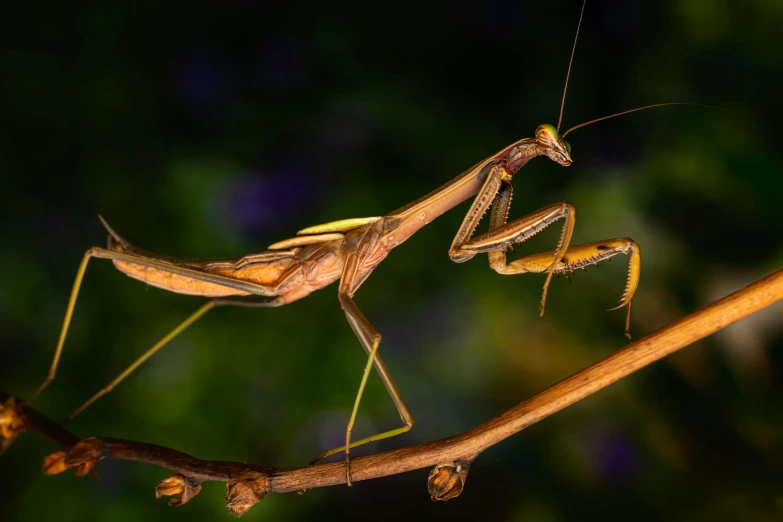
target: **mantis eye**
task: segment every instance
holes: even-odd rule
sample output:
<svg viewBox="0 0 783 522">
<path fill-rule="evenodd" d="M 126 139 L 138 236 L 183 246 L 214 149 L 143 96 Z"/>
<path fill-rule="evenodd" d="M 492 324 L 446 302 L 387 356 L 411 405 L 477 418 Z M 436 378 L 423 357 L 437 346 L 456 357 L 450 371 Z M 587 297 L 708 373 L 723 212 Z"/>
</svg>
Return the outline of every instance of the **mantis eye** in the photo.
<svg viewBox="0 0 783 522">
<path fill-rule="evenodd" d="M 565 141 L 563 142 L 567 151 L 570 156 L 571 153 L 571 146 L 569 142 Z"/>
<path fill-rule="evenodd" d="M 555 127 L 551 125 L 547 124 L 541 124 L 536 130 L 536 139 L 543 144 L 550 145 L 556 143 L 558 139 L 558 133 Z"/>
</svg>

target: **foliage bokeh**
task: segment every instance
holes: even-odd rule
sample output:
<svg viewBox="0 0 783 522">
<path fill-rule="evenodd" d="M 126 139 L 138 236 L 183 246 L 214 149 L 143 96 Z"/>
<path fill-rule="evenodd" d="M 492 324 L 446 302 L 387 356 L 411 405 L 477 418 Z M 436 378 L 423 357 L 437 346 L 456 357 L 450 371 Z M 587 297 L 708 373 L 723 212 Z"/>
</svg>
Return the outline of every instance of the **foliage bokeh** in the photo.
<svg viewBox="0 0 783 522">
<path fill-rule="evenodd" d="M 105 243 L 99 212 L 128 240 L 147 250 L 184 257 L 233 257 L 257 251 L 314 223 L 389 212 L 421 196 L 503 146 L 555 120 L 580 2 L 513 2 L 498 0 L 463 8 L 425 3 L 342 8 L 301 3 L 208 2 L 161 4 L 121 1 L 8 6 L 2 20 L 0 194 L 0 381 L 2 389 L 23 395 L 33 390 L 47 370 L 76 268 L 84 249 Z M 642 248 L 643 274 L 632 320 L 632 333 L 641 336 L 782 266 L 783 181 L 779 145 L 782 4 L 765 0 L 633 2 L 588 2 L 572 74 L 563 127 L 638 105 L 674 100 L 722 104 L 731 114 L 688 106 L 660 109 L 597 124 L 570 135 L 575 163 L 568 169 L 539 158 L 516 175 L 513 217 L 564 199 L 577 205 L 576 243 L 630 235 Z M 269 495 L 245 519 L 388 519 L 450 517 L 553 521 L 610 517 L 643 520 L 778 520 L 783 513 L 783 331 L 780 304 L 647 369 L 489 450 L 476 462 L 461 498 L 433 505 L 425 492 L 427 471 L 297 495 Z M 542 276 L 504 278 L 489 270 L 483 257 L 457 266 L 445 255 L 468 203 L 440 218 L 393 252 L 357 293 L 357 303 L 384 336 L 382 353 L 417 423 L 411 433 L 356 450 L 359 454 L 449 435 L 467 429 L 623 346 L 623 311 L 604 313 L 621 293 L 626 263 L 620 258 L 552 285 L 545 317 L 536 316 Z M 288 466 L 302 465 L 326 447 L 339 446 L 365 360 L 330 287 L 290 306 L 272 310 L 219 309 L 208 315 L 70 425 L 77 434 L 128 438 L 168 445 L 200 457 Z M 171 295 L 122 276 L 102 260 L 90 263 L 56 382 L 34 404 L 54 418 L 64 417 L 200 304 L 199 298 Z M 43 478 L 38 467 L 52 445 L 25 435 L 0 459 L 0 517 L 4 520 L 218 520 L 226 517 L 221 484 L 210 483 L 186 506 L 171 509 L 153 498 L 153 487 L 167 472 L 137 463 L 101 463 L 101 482 L 64 475 Z M 379 380 L 373 375 L 360 411 L 357 437 L 395 427 L 399 420 Z M 556 231 L 517 249 L 519 254 L 553 248 Z"/>
</svg>

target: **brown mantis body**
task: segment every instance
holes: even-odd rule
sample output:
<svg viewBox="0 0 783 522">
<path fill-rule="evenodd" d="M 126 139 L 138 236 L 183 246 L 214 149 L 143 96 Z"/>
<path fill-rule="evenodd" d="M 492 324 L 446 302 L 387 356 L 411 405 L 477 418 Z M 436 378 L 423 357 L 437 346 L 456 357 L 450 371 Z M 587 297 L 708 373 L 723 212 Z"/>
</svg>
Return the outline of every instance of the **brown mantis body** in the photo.
<svg viewBox="0 0 783 522">
<path fill-rule="evenodd" d="M 391 251 L 433 220 L 469 198 L 476 196 L 451 245 L 449 256 L 454 262 L 464 262 L 481 253 L 488 253 L 490 267 L 501 274 L 547 273 L 539 312 L 543 314 L 547 290 L 553 274 L 569 272 L 620 254 L 630 255 L 627 283 L 618 307 L 627 306 L 626 331 L 628 336 L 631 303 L 640 279 L 640 253 L 638 245 L 629 238 L 617 238 L 574 246 L 570 245 L 575 222 L 575 207 L 566 202 L 550 205 L 523 217 L 508 221 L 514 175 L 532 158 L 543 155 L 564 166 L 571 165 L 570 146 L 557 131 L 552 125 L 541 125 L 536 130 L 535 137 L 522 139 L 488 157 L 429 194 L 384 216 L 343 220 L 304 229 L 295 237 L 273 244 L 266 251 L 236 259 L 218 260 L 181 260 L 142 251 L 123 239 L 101 219 L 109 233 L 108 248 L 93 247 L 86 252 L 76 277 L 54 358 L 47 378 L 27 400 L 35 398 L 54 378 L 83 276 L 90 258 L 111 259 L 117 268 L 131 277 L 171 292 L 209 297 L 209 301 L 138 359 L 119 376 L 74 412 L 67 420 L 72 419 L 98 398 L 106 393 L 174 337 L 215 306 L 276 307 L 291 303 L 339 280 L 338 297 L 350 325 L 369 356 L 346 432 L 345 446 L 323 452 L 313 461 L 345 450 L 348 480 L 350 486 L 350 448 L 372 441 L 390 437 L 410 430 L 414 422 L 377 351 L 382 337 L 355 304 L 353 297 L 362 284 Z M 403 423 L 402 427 L 351 442 L 351 433 L 364 388 L 373 365 L 377 370 L 397 409 Z M 564 226 L 555 250 L 530 255 L 508 262 L 507 251 L 513 244 L 525 242 L 562 218 Z M 473 237 L 481 217 L 491 208 L 489 231 Z M 653 107 L 649 106 L 605 117 L 598 120 Z"/>
<path fill-rule="evenodd" d="M 450 182 L 417 201 L 384 216 L 343 220 L 302 230 L 296 237 L 273 244 L 265 252 L 229 260 L 182 260 L 145 252 L 135 247 L 120 236 L 101 218 L 109 233 L 108 248 L 93 247 L 86 252 L 78 273 L 54 361 L 48 378 L 28 400 L 40 393 L 53 379 L 82 278 L 90 258 L 111 259 L 119 270 L 150 285 L 181 294 L 211 297 L 209 301 L 114 380 L 73 413 L 70 420 L 111 389 L 166 343 L 214 306 L 276 307 L 291 303 L 339 280 L 338 297 L 349 322 L 369 357 L 346 435 L 346 446 L 323 452 L 316 460 L 352 447 L 408 431 L 414 422 L 377 351 L 381 337 L 355 304 L 352 297 L 370 274 L 389 253 L 420 229 L 452 207 L 478 193 L 449 251 L 450 258 L 461 263 L 480 253 L 489 252 L 490 266 L 500 274 L 547 273 L 544 296 L 552 274 L 575 270 L 621 253 L 631 254 L 629 278 L 620 306 L 630 305 L 639 281 L 640 257 L 638 246 L 628 238 L 602 241 L 569 247 L 575 216 L 574 207 L 567 203 L 558 203 L 507 223 L 506 217 L 510 203 L 512 174 L 532 158 L 549 150 L 540 142 L 548 136 L 548 128 L 542 126 L 537 133 L 545 137 L 522 140 L 483 161 Z M 376 367 L 399 412 L 404 426 L 351 443 L 350 436 L 361 396 L 372 365 Z M 554 251 L 532 255 L 507 263 L 505 250 L 512 244 L 524 242 L 560 219 L 566 221 L 558 247 Z M 493 205 L 489 232 L 471 238 L 481 216 Z M 563 155 L 562 163 L 570 164 L 570 157 Z"/>
</svg>

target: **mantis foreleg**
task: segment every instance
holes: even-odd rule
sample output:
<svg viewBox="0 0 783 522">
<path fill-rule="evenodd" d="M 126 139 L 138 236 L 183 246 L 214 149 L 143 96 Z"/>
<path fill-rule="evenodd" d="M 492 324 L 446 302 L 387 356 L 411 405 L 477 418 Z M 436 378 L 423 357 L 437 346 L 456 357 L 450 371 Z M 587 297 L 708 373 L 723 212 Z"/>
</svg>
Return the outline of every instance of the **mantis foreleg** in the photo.
<svg viewBox="0 0 783 522">
<path fill-rule="evenodd" d="M 528 215 L 506 223 L 512 192 L 508 174 L 503 166 L 493 165 L 490 169 L 487 178 L 457 234 L 449 252 L 450 257 L 457 262 L 463 262 L 479 253 L 501 251 L 505 259 L 505 251 L 508 246 L 526 241 L 560 219 L 566 219 L 560 239 L 547 268 L 547 277 L 544 284 L 539 314 L 543 315 L 548 288 L 557 263 L 561 260 L 570 243 L 575 223 L 575 207 L 567 202 L 558 203 L 541 209 Z M 481 217 L 489 208 L 493 204 L 491 230 L 471 239 Z M 492 267 L 501 274 L 520 273 L 502 263 Z"/>
</svg>

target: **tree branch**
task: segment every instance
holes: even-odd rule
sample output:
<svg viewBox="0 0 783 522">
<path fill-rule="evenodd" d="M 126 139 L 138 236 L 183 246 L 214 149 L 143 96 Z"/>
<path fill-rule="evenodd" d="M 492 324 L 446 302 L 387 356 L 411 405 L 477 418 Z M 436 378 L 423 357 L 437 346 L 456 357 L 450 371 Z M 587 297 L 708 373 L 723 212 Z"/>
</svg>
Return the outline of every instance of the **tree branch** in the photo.
<svg viewBox="0 0 783 522">
<path fill-rule="evenodd" d="M 68 449 L 78 443 L 80 439 L 55 422 L 51 420 L 36 410 L 22 405 L 23 400 L 0 390 L 0 443 L 0 455 L 6 449 L 19 433 L 32 429 L 37 432 L 43 437 L 53 441 L 64 449 Z M 4 433 L 5 429 L 9 433 Z"/>
<path fill-rule="evenodd" d="M 783 269 L 778 271 L 720 300 L 646 336 L 599 362 L 579 372 L 486 422 L 458 435 L 434 441 L 353 459 L 351 468 L 353 481 L 368 480 L 435 465 L 429 477 L 429 487 L 433 500 L 446 500 L 458 495 L 464 486 L 470 464 L 482 451 L 558 411 L 585 398 L 628 375 L 778 301 L 783 299 Z M 239 463 L 200 460 L 180 452 L 159 446 L 126 440 L 92 438 L 76 444 L 64 460 L 64 465 L 84 475 L 101 458 L 143 461 L 173 470 L 179 474 L 157 485 L 157 495 L 174 495 L 173 504 L 183 504 L 199 491 L 201 482 L 211 480 L 227 482 L 226 498 L 231 512 L 239 517 L 268 492 L 290 492 L 345 483 L 345 462 L 335 462 L 294 469 L 273 468 Z M 61 443 L 73 437 L 58 426 L 41 422 L 40 415 L 28 409 L 31 420 L 30 427 L 48 435 Z"/>
</svg>

